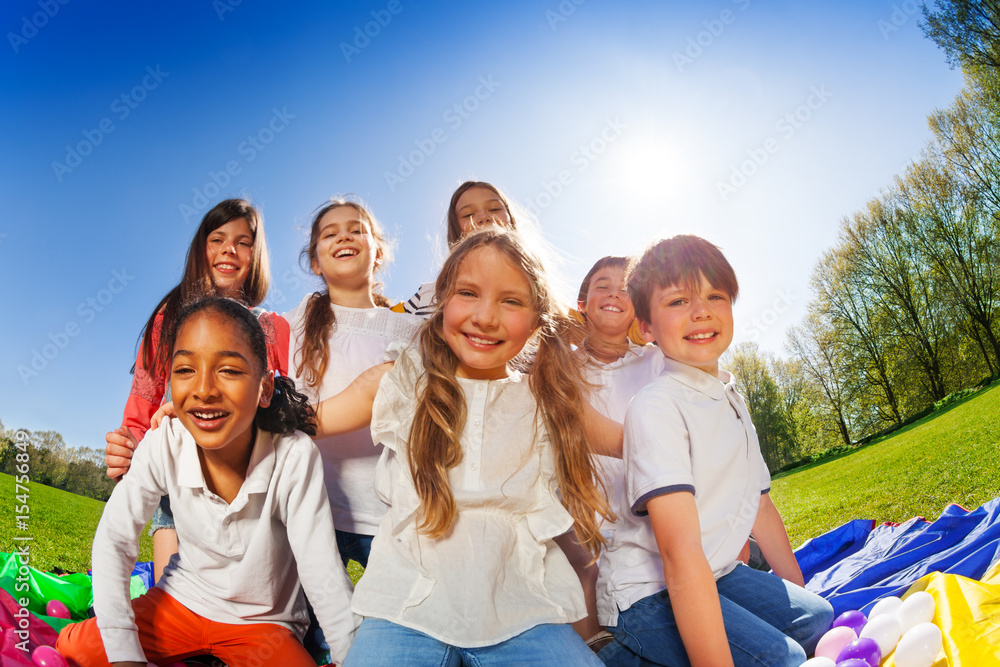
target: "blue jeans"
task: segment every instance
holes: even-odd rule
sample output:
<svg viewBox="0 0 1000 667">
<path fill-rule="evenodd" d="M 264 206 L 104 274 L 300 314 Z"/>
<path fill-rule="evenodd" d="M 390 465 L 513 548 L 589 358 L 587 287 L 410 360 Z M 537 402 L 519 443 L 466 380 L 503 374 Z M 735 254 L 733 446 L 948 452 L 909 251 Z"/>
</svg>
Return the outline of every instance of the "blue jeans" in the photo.
<svg viewBox="0 0 1000 667">
<path fill-rule="evenodd" d="M 160 503 L 151 520 L 149 534 L 153 535 L 157 530 L 165 528 L 170 529 L 175 529 L 175 525 L 170 506 L 170 500 L 169 496 L 162 496 Z"/>
<path fill-rule="evenodd" d="M 833 619 L 833 608 L 824 599 L 772 574 L 758 571 L 741 564 L 717 581 L 723 620 L 735 666 L 773 667 L 801 665 L 813 651 L 818 641 L 829 628 Z M 687 655 L 678 631 L 668 595 L 666 590 L 640 600 L 619 614 L 618 625 L 608 628 L 618 641 L 607 646 L 599 654 L 606 665 L 621 666 L 655 665 L 690 666 Z"/>
<path fill-rule="evenodd" d="M 363 620 L 342 667 L 363 667 L 376 666 L 396 667 L 400 665 L 438 667 L 478 667 L 520 665 L 535 665 L 547 667 L 554 665 L 594 666 L 601 667 L 602 663 L 568 624 L 545 624 L 534 627 L 508 640 L 491 646 L 476 648 L 460 648 L 448 645 L 423 633 L 380 619 L 368 617 Z"/>
<path fill-rule="evenodd" d="M 359 563 L 363 568 L 367 567 L 373 539 L 373 535 L 366 535 L 335 530 L 336 539 L 338 550 L 344 565 L 346 567 L 349 561 L 353 560 Z"/>
</svg>

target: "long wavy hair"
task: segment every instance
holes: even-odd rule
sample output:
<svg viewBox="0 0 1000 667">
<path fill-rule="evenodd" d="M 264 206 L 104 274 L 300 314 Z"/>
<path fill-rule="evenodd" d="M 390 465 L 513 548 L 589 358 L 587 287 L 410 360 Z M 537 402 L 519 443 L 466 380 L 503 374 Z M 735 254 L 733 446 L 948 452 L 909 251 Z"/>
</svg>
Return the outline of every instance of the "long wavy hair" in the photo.
<svg viewBox="0 0 1000 667">
<path fill-rule="evenodd" d="M 247 307 L 257 307 L 266 297 L 270 282 L 270 269 L 263 225 L 263 217 L 251 203 L 243 199 L 227 199 L 219 203 L 205 214 L 190 244 L 181 281 L 165 295 L 153 310 L 143 329 L 141 348 L 141 363 L 154 377 L 165 374 L 169 364 L 170 351 L 165 335 L 160 335 L 158 344 L 154 348 L 153 341 L 156 317 L 162 308 L 162 332 L 168 332 L 181 308 L 195 299 L 215 293 L 215 286 L 212 280 L 206 252 L 208 238 L 210 234 L 229 222 L 240 219 L 246 220 L 254 237 L 249 270 L 241 291 L 240 300 Z"/>
<path fill-rule="evenodd" d="M 329 362 L 329 337 L 335 322 L 335 316 L 330 304 L 329 288 L 325 284 L 323 289 L 312 294 L 306 306 L 302 347 L 295 352 L 300 373 L 308 387 L 316 389 L 321 384 Z M 317 259 L 316 250 L 319 240 L 321 220 L 327 213 L 341 207 L 353 208 L 368 226 L 379 262 L 375 265 L 375 272 L 388 265 L 392 259 L 391 243 L 380 224 L 363 203 L 342 198 L 334 198 L 317 210 L 312 223 L 309 242 L 300 253 L 300 262 L 308 272 L 313 261 Z M 370 281 L 372 299 L 377 306 L 387 307 L 391 305 L 382 292 L 382 285 L 372 277 Z"/>
<path fill-rule="evenodd" d="M 459 464 L 462 457 L 461 436 L 468 410 L 455 371 L 457 359 L 443 336 L 443 307 L 454 293 L 464 260 L 475 251 L 488 246 L 505 257 L 525 275 L 532 290 L 532 306 L 537 317 L 536 346 L 528 377 L 529 385 L 537 403 L 537 414 L 543 421 L 554 447 L 557 476 L 563 504 L 573 517 L 582 541 L 596 557 L 604 540 L 598 528 L 597 514 L 614 521 L 600 478 L 595 473 L 589 446 L 581 427 L 587 396 L 581 367 L 567 342 L 570 330 L 579 326 L 567 316 L 552 291 L 543 264 L 514 231 L 490 226 L 473 232 L 460 241 L 446 260 L 436 283 L 437 310 L 422 327 L 418 340 L 425 371 L 417 397 L 417 405 L 409 439 L 408 460 L 421 505 L 418 529 L 435 539 L 447 533 L 456 517 L 456 504 L 448 479 L 448 471 Z"/>
</svg>

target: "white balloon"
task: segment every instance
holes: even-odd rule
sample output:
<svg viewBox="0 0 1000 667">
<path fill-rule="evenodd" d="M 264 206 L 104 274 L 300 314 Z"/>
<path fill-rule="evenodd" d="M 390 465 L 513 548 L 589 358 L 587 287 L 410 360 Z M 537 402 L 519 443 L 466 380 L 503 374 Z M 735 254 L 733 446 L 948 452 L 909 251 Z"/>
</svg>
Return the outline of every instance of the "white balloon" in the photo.
<svg viewBox="0 0 1000 667">
<path fill-rule="evenodd" d="M 815 657 L 803 663 L 800 667 L 835 667 L 835 662 L 829 658 L 823 657 Z"/>
<path fill-rule="evenodd" d="M 894 664 L 898 667 L 930 667 L 935 661 L 942 647 L 943 641 L 942 632 L 935 624 L 929 623 L 918 623 L 906 633 L 899 642 L 894 655 Z"/>
<path fill-rule="evenodd" d="M 888 613 L 895 613 L 901 605 L 901 601 L 900 598 L 893 596 L 889 596 L 878 601 L 874 606 L 868 616 L 869 622 L 876 616 Z"/>
<path fill-rule="evenodd" d="M 928 623 L 932 621 L 936 605 L 933 597 L 925 591 L 918 591 L 905 598 L 896 613 L 900 625 L 901 633 L 905 635 L 908 630 L 920 623 Z"/>
<path fill-rule="evenodd" d="M 882 656 L 887 656 L 899 642 L 901 634 L 899 621 L 895 614 L 887 613 L 871 618 L 861 631 L 860 637 L 869 637 L 878 643 Z"/>
</svg>

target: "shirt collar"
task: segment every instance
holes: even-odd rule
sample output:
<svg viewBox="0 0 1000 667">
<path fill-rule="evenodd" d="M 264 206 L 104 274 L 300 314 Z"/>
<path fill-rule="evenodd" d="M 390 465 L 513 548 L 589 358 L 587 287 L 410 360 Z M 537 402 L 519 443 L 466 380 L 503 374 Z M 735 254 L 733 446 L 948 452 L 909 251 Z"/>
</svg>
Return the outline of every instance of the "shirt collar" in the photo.
<svg viewBox="0 0 1000 667">
<path fill-rule="evenodd" d="M 267 491 L 275 464 L 275 454 L 271 432 L 257 429 L 256 437 L 246 478 L 237 497 L 232 504 L 239 503 L 239 498 L 251 493 L 263 493 Z M 198 454 L 198 445 L 188 430 L 178 423 L 178 427 L 181 433 L 182 445 L 179 457 L 178 486 L 207 489 Z"/>
<path fill-rule="evenodd" d="M 715 400 L 722 400 L 725 396 L 725 391 L 734 389 L 734 378 L 728 371 L 720 370 L 721 379 L 713 376 L 708 373 L 665 356 L 663 374 L 668 374 L 677 381 Z"/>
</svg>

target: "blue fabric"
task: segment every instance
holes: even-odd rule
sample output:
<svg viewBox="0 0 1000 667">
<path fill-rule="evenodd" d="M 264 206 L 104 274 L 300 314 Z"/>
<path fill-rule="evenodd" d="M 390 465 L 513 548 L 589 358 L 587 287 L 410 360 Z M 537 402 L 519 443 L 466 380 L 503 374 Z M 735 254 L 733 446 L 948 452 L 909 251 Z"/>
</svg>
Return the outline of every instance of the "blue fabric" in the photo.
<svg viewBox="0 0 1000 667">
<path fill-rule="evenodd" d="M 137 562 L 132 572 L 132 576 L 134 577 L 138 576 L 143 584 L 145 585 L 147 591 L 152 589 L 155 583 L 153 568 L 153 564 L 150 560 L 146 562 Z"/>
<path fill-rule="evenodd" d="M 833 618 L 832 609 L 826 601 L 772 574 L 758 571 L 741 564 L 716 582 L 723 619 L 734 664 L 738 667 L 798 667 L 814 649 L 817 642 L 829 628 Z M 607 628 L 622 646 L 610 645 L 599 653 L 600 660 L 612 667 L 628 667 L 644 664 L 690 666 L 685 648 L 680 636 L 667 591 L 665 590 L 637 601 L 628 609 L 620 612 L 617 626 Z"/>
<path fill-rule="evenodd" d="M 475 648 L 460 648 L 449 645 L 418 631 L 380 619 L 368 617 L 362 623 L 344 663 L 344 667 L 395 667 L 402 665 L 437 667 L 481 667 L 514 665 L 548 667 L 552 665 L 565 665 L 601 667 L 602 663 L 569 625 L 544 624 L 536 626 L 506 641 L 490 646 Z"/>
<path fill-rule="evenodd" d="M 936 520 L 930 523 L 919 517 L 898 525 L 883 524 L 865 534 L 864 522 L 853 521 L 804 544 L 796 553 L 802 567 L 807 589 L 825 598 L 832 604 L 837 615 L 856 608 L 867 613 L 878 599 L 892 595 L 899 596 L 921 577 L 935 571 L 956 574 L 978 580 L 1000 557 L 1000 497 L 970 512 L 957 505 L 949 505 Z"/>
</svg>

